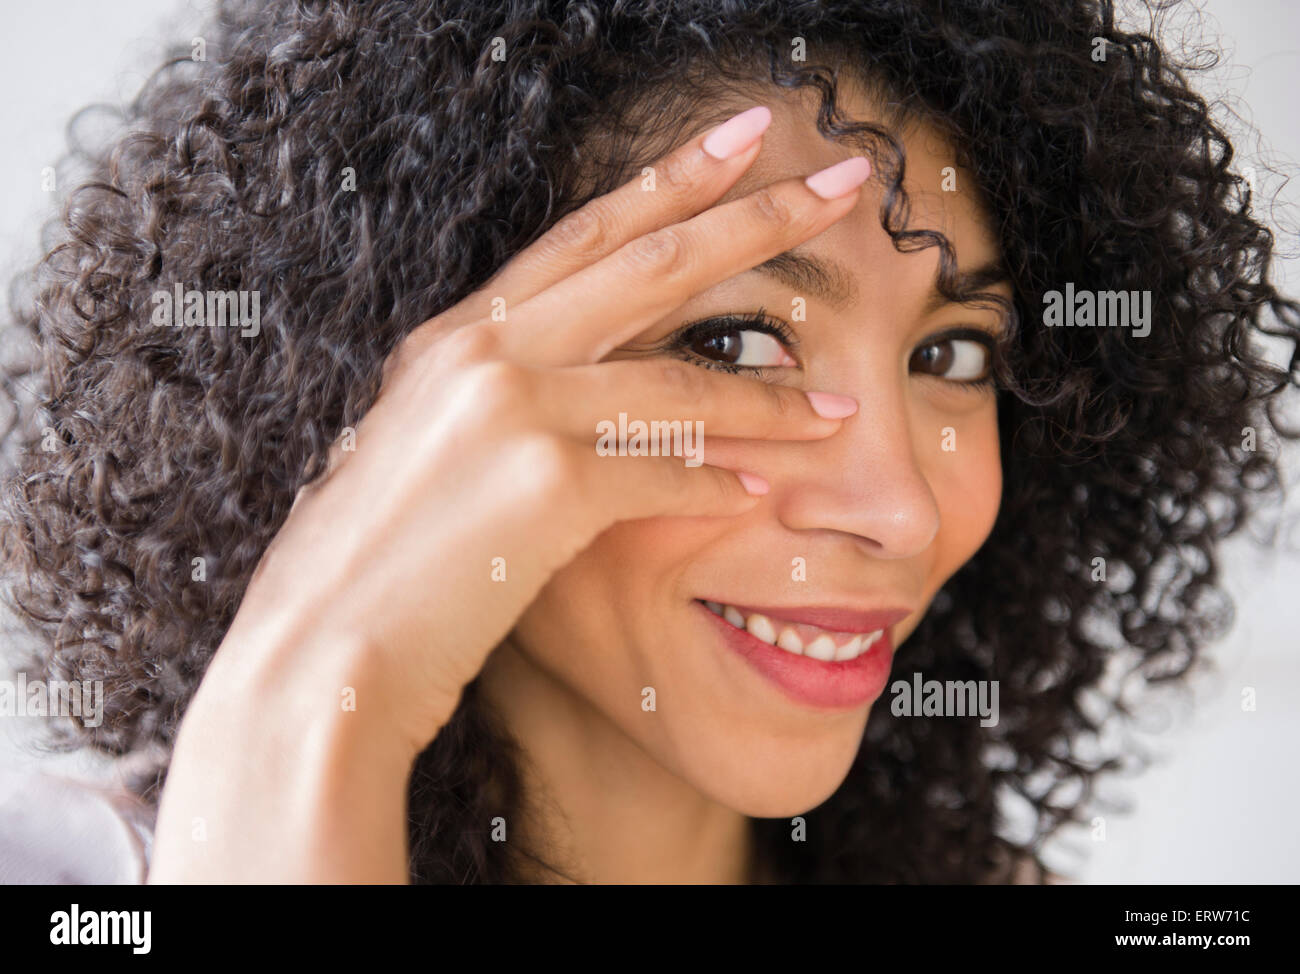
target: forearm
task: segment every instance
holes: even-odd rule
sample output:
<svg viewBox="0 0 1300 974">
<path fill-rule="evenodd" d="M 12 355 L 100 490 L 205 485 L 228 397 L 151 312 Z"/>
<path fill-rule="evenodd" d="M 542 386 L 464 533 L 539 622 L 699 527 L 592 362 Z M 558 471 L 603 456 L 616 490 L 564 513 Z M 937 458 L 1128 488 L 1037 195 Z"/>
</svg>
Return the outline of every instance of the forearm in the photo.
<svg viewBox="0 0 1300 974">
<path fill-rule="evenodd" d="M 161 806 L 149 882 L 401 883 L 407 881 L 406 790 L 414 754 L 384 726 L 384 706 L 366 691 L 364 658 L 342 646 L 267 647 L 242 644 L 236 653 L 223 644 L 181 725 Z"/>
</svg>

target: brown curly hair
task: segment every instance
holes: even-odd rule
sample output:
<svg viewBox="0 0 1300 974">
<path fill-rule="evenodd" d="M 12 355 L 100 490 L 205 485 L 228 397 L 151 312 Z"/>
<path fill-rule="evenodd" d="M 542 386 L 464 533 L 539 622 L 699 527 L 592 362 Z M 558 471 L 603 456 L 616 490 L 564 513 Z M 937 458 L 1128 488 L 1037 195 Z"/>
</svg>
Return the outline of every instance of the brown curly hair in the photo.
<svg viewBox="0 0 1300 974">
<path fill-rule="evenodd" d="M 999 355 L 999 414 L 1005 485 L 999 518 L 985 546 L 941 591 L 901 658 L 938 679 L 1000 681 L 1000 722 L 907 721 L 875 706 L 854 767 L 834 796 L 808 814 L 807 843 L 789 843 L 787 822 L 754 820 L 764 874 L 784 881 L 999 882 L 1061 826 L 1084 817 L 1097 776 L 1125 758 L 1095 746 L 1103 724 L 1130 711 L 1126 692 L 1101 680 L 1111 660 L 1128 658 L 1139 682 L 1178 679 L 1231 618 L 1217 579 L 1216 546 L 1245 524 L 1259 492 L 1278 492 L 1276 405 L 1297 375 L 1300 308 L 1269 283 L 1273 237 L 1253 213 L 1227 137 L 1154 38 L 1120 26 L 1109 3 L 1089 0 L 647 0 L 643 2 L 224 0 L 207 35 L 209 61 L 179 55 L 154 74 L 126 114 L 127 132 L 83 156 L 94 172 L 68 199 L 52 248 L 20 285 L 7 346 L 8 464 L 0 527 L 11 605 L 36 642 L 21 666 L 45 679 L 104 680 L 106 718 L 99 728 L 63 727 L 55 744 L 126 756 L 153 747 L 164 756 L 132 785 L 143 801 L 156 804 L 178 722 L 297 490 L 322 472 L 330 443 L 374 402 L 384 359 L 407 331 L 462 299 L 559 218 L 615 185 L 709 117 L 709 97 L 727 86 L 811 87 L 821 96 L 820 131 L 868 144 L 887 190 L 880 219 L 899 249 L 940 246 L 943 281 L 951 280 L 952 250 L 940 233 L 909 230 L 903 147 L 884 126 L 848 122 L 835 110 L 838 72 L 853 70 L 889 95 L 893 109 L 939 126 L 959 148 L 991 214 L 1015 291 L 1015 328 Z M 490 816 L 524 802 L 516 747 L 470 684 L 454 718 L 417 760 L 409 786 L 410 878 L 425 882 L 506 881 L 521 875 L 523 850 L 486 840 Z M 1136 341 L 1120 330 L 1024 327 L 1041 313 L 1043 294 L 1066 283 L 1153 294 L 1152 336 Z M 153 327 L 149 295 L 181 281 L 190 289 L 260 291 L 262 330 Z M 1031 836 L 1006 836 L 1005 797 L 1018 795 L 1034 812 Z M 1290 343 L 1291 361 L 1276 367 L 1258 349 L 1262 334 Z M 1243 428 L 1257 429 L 1269 449 L 1244 449 Z M 190 581 L 193 558 L 206 559 L 207 581 Z M 790 59 L 793 39 L 805 41 L 808 62 Z M 1093 558 L 1105 558 L 1107 581 L 1093 581 Z"/>
</svg>

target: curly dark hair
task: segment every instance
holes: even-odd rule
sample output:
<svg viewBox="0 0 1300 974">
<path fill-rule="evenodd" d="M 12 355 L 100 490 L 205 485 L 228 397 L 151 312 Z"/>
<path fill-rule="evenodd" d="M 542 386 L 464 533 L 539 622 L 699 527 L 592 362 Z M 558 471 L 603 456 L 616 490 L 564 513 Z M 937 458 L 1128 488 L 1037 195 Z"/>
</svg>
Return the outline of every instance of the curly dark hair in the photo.
<svg viewBox="0 0 1300 974">
<path fill-rule="evenodd" d="M 1217 584 L 1216 546 L 1251 520 L 1259 494 L 1279 495 L 1280 399 L 1297 378 L 1300 308 L 1269 283 L 1274 237 L 1253 211 L 1228 138 L 1154 36 L 1164 4 L 1152 12 L 1150 33 L 1128 32 L 1108 3 L 1091 0 L 431 0 L 427 3 L 225 0 L 206 36 L 208 60 L 178 54 L 149 79 L 111 144 L 81 152 L 92 173 L 69 197 L 45 258 L 17 284 L 5 376 L 12 410 L 1 534 L 11 606 L 29 630 L 25 667 L 42 678 L 105 681 L 104 724 L 61 727 L 52 746 L 160 756 L 131 786 L 145 803 L 156 806 L 177 724 L 235 613 L 252 571 L 302 487 L 323 472 L 330 443 L 374 402 L 385 357 L 411 328 L 464 298 L 557 220 L 722 115 L 710 99 L 724 91 L 811 87 L 820 97 L 819 130 L 867 145 L 886 191 L 879 218 L 900 250 L 941 247 L 941 282 L 951 288 L 953 248 L 940 233 L 908 229 L 904 149 L 887 125 L 848 121 L 837 109 L 837 78 L 851 71 L 885 95 L 891 112 L 940 127 L 976 181 L 1013 282 L 1016 326 L 1000 357 L 999 417 L 1005 485 L 999 518 L 986 544 L 945 586 L 899 658 L 937 679 L 1000 681 L 1001 722 L 911 721 L 874 706 L 855 765 L 835 795 L 808 813 L 807 843 L 791 844 L 786 820 L 753 820 L 763 875 L 782 881 L 1003 882 L 1028 861 L 1043 880 L 1042 842 L 1091 808 L 1098 774 L 1124 765 L 1126 754 L 1098 747 L 1104 725 L 1132 715 L 1131 684 L 1179 679 L 1230 620 L 1230 603 Z M 486 839 L 489 818 L 526 802 L 516 745 L 477 694 L 477 680 L 414 767 L 409 790 L 410 877 L 417 882 L 512 881 L 533 853 Z M 1044 294 L 1069 282 L 1099 290 L 1152 291 L 1152 334 L 1137 341 L 1123 329 L 1038 327 Z M 151 326 L 150 293 L 179 281 L 194 289 L 261 291 L 262 331 Z M 1008 836 L 1005 801 L 1019 798 L 1034 814 L 1028 834 Z M 1284 367 L 1263 356 L 1265 334 L 1291 345 Z M 1127 681 L 1106 679 L 1114 660 L 1129 660 Z M 190 581 L 192 558 L 206 558 L 207 581 Z M 1260 432 L 1262 449 L 1242 441 L 1246 427 Z"/>
</svg>

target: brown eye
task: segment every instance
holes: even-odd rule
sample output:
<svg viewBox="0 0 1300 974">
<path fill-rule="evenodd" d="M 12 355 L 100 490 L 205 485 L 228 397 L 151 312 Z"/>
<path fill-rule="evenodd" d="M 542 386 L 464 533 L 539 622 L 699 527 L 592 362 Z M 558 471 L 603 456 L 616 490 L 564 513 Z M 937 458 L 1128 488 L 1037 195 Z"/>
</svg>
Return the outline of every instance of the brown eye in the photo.
<svg viewBox="0 0 1300 974">
<path fill-rule="evenodd" d="M 923 346 L 913 354 L 911 365 L 912 369 L 926 374 L 943 375 L 951 365 L 955 357 L 950 341 Z"/>
<path fill-rule="evenodd" d="M 737 331 L 723 334 L 705 335 L 698 338 L 689 345 L 689 350 L 702 357 L 730 364 L 734 364 L 741 355 L 743 344 Z"/>
<path fill-rule="evenodd" d="M 777 367 L 796 364 L 777 339 L 764 333 L 747 329 L 735 329 L 727 332 L 701 336 L 691 343 L 688 349 L 701 357 L 726 364 L 756 368 Z"/>
<path fill-rule="evenodd" d="M 732 370 L 754 370 L 798 366 L 788 349 L 797 342 L 787 326 L 777 320 L 759 316 L 725 316 L 695 323 L 684 328 L 669 345 L 706 365 Z"/>
<path fill-rule="evenodd" d="M 986 340 L 951 337 L 930 342 L 917 348 L 908 365 L 911 371 L 943 378 L 958 382 L 978 382 L 988 377 L 991 361 L 991 350 Z"/>
</svg>

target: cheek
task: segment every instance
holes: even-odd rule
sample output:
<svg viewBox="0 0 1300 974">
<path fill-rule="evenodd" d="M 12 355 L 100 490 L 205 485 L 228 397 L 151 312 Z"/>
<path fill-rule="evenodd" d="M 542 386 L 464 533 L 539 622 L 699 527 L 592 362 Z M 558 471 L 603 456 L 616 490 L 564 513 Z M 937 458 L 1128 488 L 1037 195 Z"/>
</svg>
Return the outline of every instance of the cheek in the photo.
<svg viewBox="0 0 1300 974">
<path fill-rule="evenodd" d="M 939 509 L 941 526 L 936 553 L 935 575 L 941 575 L 933 586 L 935 590 L 978 550 L 992 530 L 1000 505 L 1002 486 L 1000 451 L 996 415 L 989 409 L 989 414 L 956 425 L 957 439 L 955 451 L 944 455 L 941 462 L 934 464 L 928 478 Z"/>
<path fill-rule="evenodd" d="M 682 572 L 709 547 L 720 527 L 715 519 L 670 518 L 621 522 L 602 533 L 592 544 L 553 577 L 514 627 L 518 643 L 534 661 L 596 699 L 610 691 L 622 693 L 626 682 L 644 679 L 657 660 L 639 658 L 645 633 L 657 630 L 665 608 L 674 602 Z"/>
<path fill-rule="evenodd" d="M 925 476 L 939 510 L 940 528 L 923 570 L 927 573 L 921 603 L 927 606 L 942 587 L 979 549 L 991 531 L 1000 508 L 1002 481 L 999 438 L 995 411 L 990 410 L 988 415 L 945 422 L 957 430 L 956 451 L 936 456 L 925 468 Z M 897 627 L 894 633 L 895 646 L 899 646 L 915 631 L 925 613 L 920 613 Z"/>
</svg>

